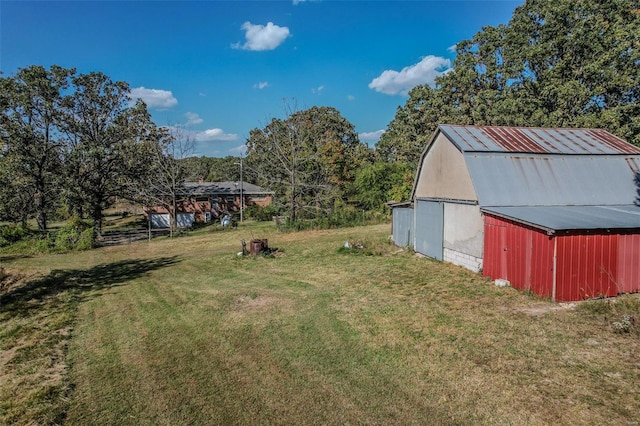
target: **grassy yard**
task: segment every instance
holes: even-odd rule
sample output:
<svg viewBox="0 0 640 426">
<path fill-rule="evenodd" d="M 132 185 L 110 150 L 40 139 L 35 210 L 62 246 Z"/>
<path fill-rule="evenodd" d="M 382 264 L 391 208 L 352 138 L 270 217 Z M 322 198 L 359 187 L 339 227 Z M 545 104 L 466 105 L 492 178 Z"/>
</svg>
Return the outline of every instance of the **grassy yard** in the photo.
<svg viewBox="0 0 640 426">
<path fill-rule="evenodd" d="M 594 424 L 637 425 L 640 414 L 640 298 L 636 295 L 569 306 L 560 306 L 508 288 L 499 288 L 477 275 L 457 267 L 415 256 L 388 243 L 389 225 L 282 234 L 268 224 L 241 226 L 238 231 L 202 232 L 194 236 L 157 240 L 70 254 L 27 257 L 0 254 L 9 282 L 0 298 L 0 424 L 112 424 L 117 425 L 248 424 Z M 251 240 L 252 235 L 279 249 L 273 257 L 237 257 L 241 239 Z M 344 242 L 361 243 L 362 248 L 343 249 Z M 625 313 L 636 319 L 625 327 Z"/>
</svg>

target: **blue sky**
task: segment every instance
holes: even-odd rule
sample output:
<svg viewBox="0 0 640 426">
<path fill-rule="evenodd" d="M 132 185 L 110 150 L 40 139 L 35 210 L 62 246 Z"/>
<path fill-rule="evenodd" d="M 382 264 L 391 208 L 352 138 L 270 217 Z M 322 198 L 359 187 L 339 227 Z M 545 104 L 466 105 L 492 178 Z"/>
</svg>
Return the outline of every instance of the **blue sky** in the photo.
<svg viewBox="0 0 640 426">
<path fill-rule="evenodd" d="M 355 126 L 361 140 L 373 146 L 394 116 L 397 108 L 405 103 L 407 91 L 417 84 L 431 83 L 434 77 L 450 68 L 455 57 L 452 47 L 459 41 L 470 38 L 484 26 L 508 23 L 513 11 L 522 1 L 212 1 L 0 1 L 0 70 L 7 76 L 28 65 L 75 67 L 80 72 L 102 71 L 113 79 L 129 82 L 133 95 L 146 101 L 157 125 L 183 125 L 197 142 L 194 154 L 212 156 L 240 155 L 251 129 L 264 127 L 273 117 L 284 118 L 284 99 L 301 110 L 315 106 L 333 106 Z"/>
</svg>

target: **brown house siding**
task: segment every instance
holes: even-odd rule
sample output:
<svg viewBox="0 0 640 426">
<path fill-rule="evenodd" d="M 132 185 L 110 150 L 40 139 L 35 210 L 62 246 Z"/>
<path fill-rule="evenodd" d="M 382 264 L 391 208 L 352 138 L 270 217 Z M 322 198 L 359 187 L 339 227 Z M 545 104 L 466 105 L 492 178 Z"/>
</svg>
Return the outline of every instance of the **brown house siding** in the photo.
<svg viewBox="0 0 640 426">
<path fill-rule="evenodd" d="M 240 194 L 228 193 L 229 194 L 193 195 L 178 203 L 177 208 L 177 213 L 194 213 L 194 222 L 205 222 L 207 212 L 211 213 L 211 220 L 216 220 L 223 212 L 239 212 L 241 205 Z M 254 194 L 244 192 L 244 207 L 254 206 L 267 207 L 273 202 L 273 195 L 259 188 L 264 193 Z M 148 219 L 150 214 L 165 214 L 170 213 L 167 208 L 160 206 L 145 206 L 144 211 L 144 215 Z M 205 184 L 213 184 L 211 183 L 202 183 Z"/>
</svg>

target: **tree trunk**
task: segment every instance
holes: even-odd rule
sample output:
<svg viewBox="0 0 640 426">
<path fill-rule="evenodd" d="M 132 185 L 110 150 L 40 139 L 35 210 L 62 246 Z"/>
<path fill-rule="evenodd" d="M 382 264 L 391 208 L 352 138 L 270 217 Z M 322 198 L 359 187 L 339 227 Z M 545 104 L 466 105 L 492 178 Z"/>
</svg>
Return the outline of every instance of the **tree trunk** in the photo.
<svg viewBox="0 0 640 426">
<path fill-rule="evenodd" d="M 296 219 L 296 197 L 295 192 L 296 190 L 295 173 L 293 170 L 291 173 L 291 196 L 290 217 L 290 221 L 295 223 Z"/>
<path fill-rule="evenodd" d="M 39 231 L 46 231 L 47 227 L 47 222 L 45 208 L 45 203 L 44 196 L 42 191 L 37 191 L 34 196 L 35 207 L 36 211 L 36 218 Z"/>
<path fill-rule="evenodd" d="M 98 207 L 93 209 L 92 214 L 93 225 L 92 240 L 92 245 L 95 245 L 96 241 L 101 238 L 102 225 L 103 223 L 102 211 L 100 207 Z"/>
</svg>

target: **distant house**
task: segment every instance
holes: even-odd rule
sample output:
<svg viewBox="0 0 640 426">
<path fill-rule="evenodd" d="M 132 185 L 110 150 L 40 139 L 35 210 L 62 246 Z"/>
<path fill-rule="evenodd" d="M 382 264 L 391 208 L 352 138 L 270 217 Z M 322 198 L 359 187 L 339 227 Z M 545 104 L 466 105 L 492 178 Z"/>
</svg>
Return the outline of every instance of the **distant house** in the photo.
<svg viewBox="0 0 640 426">
<path fill-rule="evenodd" d="M 603 130 L 594 129 L 521 128 L 509 127 L 440 125 L 422 154 L 410 202 L 395 205 L 393 209 L 393 237 L 396 244 L 410 247 L 427 256 L 460 265 L 494 279 L 508 280 L 512 286 L 558 301 L 571 301 L 640 291 L 640 149 Z"/>
<path fill-rule="evenodd" d="M 184 182 L 184 189 L 185 195 L 178 205 L 176 218 L 178 227 L 189 227 L 195 222 L 207 222 L 218 219 L 221 214 L 239 212 L 241 207 L 258 206 L 265 207 L 271 204 L 273 197 L 273 192 L 247 182 L 201 182 Z M 169 211 L 161 206 L 145 206 L 145 215 L 151 222 L 152 227 L 169 227 L 170 221 Z M 241 197 L 245 200 L 241 204 Z"/>
</svg>

